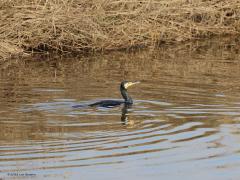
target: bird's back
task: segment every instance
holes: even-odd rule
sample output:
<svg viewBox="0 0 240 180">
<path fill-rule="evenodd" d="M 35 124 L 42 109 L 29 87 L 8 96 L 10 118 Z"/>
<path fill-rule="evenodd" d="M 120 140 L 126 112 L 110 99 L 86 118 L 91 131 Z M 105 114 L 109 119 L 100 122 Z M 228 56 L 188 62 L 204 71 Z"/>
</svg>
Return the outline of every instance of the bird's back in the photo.
<svg viewBox="0 0 240 180">
<path fill-rule="evenodd" d="M 96 102 L 92 104 L 91 104 L 88 106 L 95 107 L 93 106 L 106 107 L 112 107 L 120 105 L 124 103 L 124 101 L 112 100 L 101 100 L 103 101 Z"/>
</svg>

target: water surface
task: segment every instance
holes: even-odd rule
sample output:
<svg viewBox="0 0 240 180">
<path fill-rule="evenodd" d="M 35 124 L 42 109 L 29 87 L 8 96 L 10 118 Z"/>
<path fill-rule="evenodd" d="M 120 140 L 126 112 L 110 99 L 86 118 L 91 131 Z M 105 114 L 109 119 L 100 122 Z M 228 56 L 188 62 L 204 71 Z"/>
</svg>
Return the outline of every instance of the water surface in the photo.
<svg viewBox="0 0 240 180">
<path fill-rule="evenodd" d="M 142 51 L 131 53 L 120 52 L 102 55 L 94 55 L 90 57 L 56 59 L 41 56 L 31 59 L 19 59 L 1 63 L 0 87 L 0 178 L 7 179 L 43 179 L 84 179 L 88 180 L 125 179 L 199 179 L 219 180 L 236 179 L 240 178 L 240 75 L 240 58 L 238 45 L 231 41 L 224 41 L 215 40 L 208 42 L 198 42 L 181 46 L 161 48 L 156 50 Z M 142 83 L 128 90 L 136 103 L 128 109 L 121 106 L 113 108 L 71 108 L 75 105 L 88 103 L 98 99 L 120 99 L 119 84 L 123 80 L 138 80 Z"/>
</svg>

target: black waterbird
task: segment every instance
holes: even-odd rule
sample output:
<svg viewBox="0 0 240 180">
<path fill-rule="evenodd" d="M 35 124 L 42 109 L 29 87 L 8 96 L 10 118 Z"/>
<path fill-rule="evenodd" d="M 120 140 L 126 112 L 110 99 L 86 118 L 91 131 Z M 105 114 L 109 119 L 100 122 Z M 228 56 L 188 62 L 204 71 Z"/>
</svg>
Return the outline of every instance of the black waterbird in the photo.
<svg viewBox="0 0 240 180">
<path fill-rule="evenodd" d="M 138 81 L 136 82 L 124 81 L 122 83 L 121 81 L 120 87 L 120 91 L 122 96 L 124 100 L 104 100 L 90 104 L 87 106 L 94 107 L 96 106 L 101 107 L 113 107 L 123 104 L 129 106 L 131 106 L 133 104 L 133 100 L 132 99 L 128 93 L 127 89 L 131 86 L 135 85 L 136 84 L 141 83 Z M 82 105 L 74 105 L 76 106 L 72 106 L 75 107 L 82 107 Z"/>
</svg>

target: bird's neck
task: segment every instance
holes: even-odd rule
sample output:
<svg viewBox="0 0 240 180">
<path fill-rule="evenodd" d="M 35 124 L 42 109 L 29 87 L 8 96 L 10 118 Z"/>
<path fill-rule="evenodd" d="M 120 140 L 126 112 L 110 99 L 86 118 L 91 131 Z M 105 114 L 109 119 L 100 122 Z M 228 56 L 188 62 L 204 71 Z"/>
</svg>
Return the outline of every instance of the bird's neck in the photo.
<svg viewBox="0 0 240 180">
<path fill-rule="evenodd" d="M 133 104 L 133 100 L 132 99 L 129 95 L 126 89 L 121 89 L 121 93 L 123 98 L 125 101 L 125 103 L 129 104 Z"/>
</svg>

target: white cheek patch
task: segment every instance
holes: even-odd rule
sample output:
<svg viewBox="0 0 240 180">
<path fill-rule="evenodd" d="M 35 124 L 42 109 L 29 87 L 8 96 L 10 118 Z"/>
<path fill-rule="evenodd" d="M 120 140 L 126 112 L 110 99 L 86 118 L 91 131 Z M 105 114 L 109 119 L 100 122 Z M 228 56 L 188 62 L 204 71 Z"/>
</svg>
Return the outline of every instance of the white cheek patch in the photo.
<svg viewBox="0 0 240 180">
<path fill-rule="evenodd" d="M 126 89 L 132 85 L 132 83 L 130 82 L 128 83 L 127 83 L 124 85 L 125 89 Z"/>
<path fill-rule="evenodd" d="M 125 83 L 127 84 L 124 84 L 124 88 L 127 89 L 129 87 L 129 83 Z"/>
</svg>

